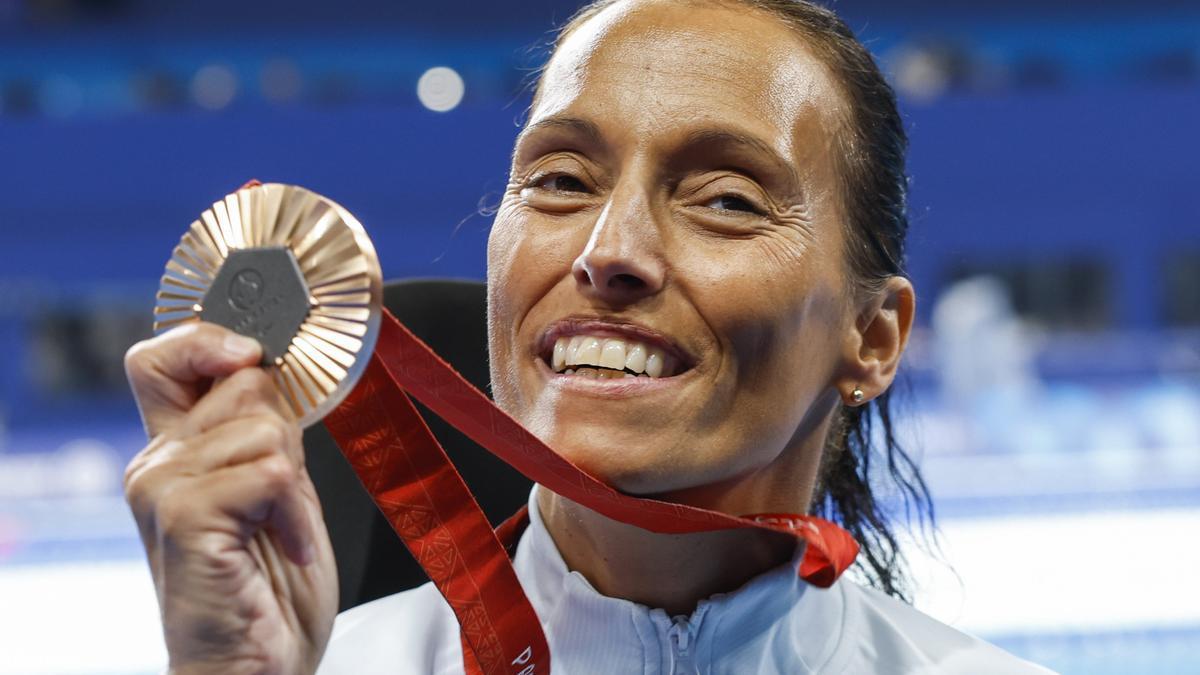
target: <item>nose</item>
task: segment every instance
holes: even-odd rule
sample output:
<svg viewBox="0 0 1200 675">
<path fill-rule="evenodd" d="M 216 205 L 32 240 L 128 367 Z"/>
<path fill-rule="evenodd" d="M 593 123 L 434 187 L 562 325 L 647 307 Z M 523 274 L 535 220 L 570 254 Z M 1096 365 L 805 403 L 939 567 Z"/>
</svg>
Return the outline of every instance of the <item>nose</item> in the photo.
<svg viewBox="0 0 1200 675">
<path fill-rule="evenodd" d="M 573 263 L 572 272 L 578 287 L 584 294 L 614 305 L 627 305 L 661 292 L 665 279 L 665 264 L 662 253 L 660 231 L 645 198 L 633 198 L 620 200 L 613 198 L 604 208 L 594 226 L 586 246 Z"/>
</svg>

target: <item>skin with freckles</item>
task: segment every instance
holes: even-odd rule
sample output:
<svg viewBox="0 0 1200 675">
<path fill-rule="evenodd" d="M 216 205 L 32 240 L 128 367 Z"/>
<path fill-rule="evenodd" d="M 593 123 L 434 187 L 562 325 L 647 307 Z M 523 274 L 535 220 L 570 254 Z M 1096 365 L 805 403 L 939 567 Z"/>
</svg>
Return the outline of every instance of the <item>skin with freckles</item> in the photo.
<svg viewBox="0 0 1200 675">
<path fill-rule="evenodd" d="M 857 385 L 873 397 L 888 387 L 912 321 L 912 290 L 902 278 L 867 299 L 853 292 L 844 255 L 845 219 L 833 153 L 843 100 L 832 77 L 795 32 L 768 14 L 723 5 L 642 1 L 611 6 L 570 34 L 550 61 L 526 127 L 516 143 L 508 188 L 494 223 L 488 247 L 489 317 L 493 391 L 497 402 L 558 452 L 620 490 L 733 513 L 807 511 L 832 415 Z M 603 592 L 682 612 L 707 595 L 732 589 L 791 554 L 791 542 L 754 530 L 665 537 L 615 523 L 543 489 L 539 508 L 568 564 Z M 614 326 L 634 325 L 669 339 L 686 357 L 686 371 L 641 388 L 590 387 L 548 370 L 540 340 L 553 325 L 566 319 L 590 319 Z"/>
</svg>

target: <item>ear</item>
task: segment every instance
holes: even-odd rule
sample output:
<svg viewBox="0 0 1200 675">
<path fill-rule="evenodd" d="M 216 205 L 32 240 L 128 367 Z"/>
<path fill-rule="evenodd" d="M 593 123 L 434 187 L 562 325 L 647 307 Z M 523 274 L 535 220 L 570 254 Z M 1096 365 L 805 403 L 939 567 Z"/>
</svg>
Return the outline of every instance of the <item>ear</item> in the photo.
<svg viewBox="0 0 1200 675">
<path fill-rule="evenodd" d="M 915 292 L 910 280 L 900 276 L 892 276 L 880 292 L 872 294 L 859 306 L 854 322 L 847 328 L 842 363 L 834 383 L 844 403 L 848 405 L 860 405 L 880 395 L 891 385 L 908 340 L 915 314 Z M 853 393 L 856 388 L 863 392 L 862 401 L 855 401 Z"/>
</svg>

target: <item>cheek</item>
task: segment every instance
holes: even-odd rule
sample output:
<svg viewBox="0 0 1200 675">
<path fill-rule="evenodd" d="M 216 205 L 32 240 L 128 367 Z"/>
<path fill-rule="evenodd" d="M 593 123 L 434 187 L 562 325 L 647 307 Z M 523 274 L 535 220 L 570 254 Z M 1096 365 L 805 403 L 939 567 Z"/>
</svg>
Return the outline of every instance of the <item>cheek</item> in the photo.
<svg viewBox="0 0 1200 675">
<path fill-rule="evenodd" d="M 791 437 L 809 408 L 827 386 L 836 367 L 839 354 L 838 339 L 843 303 L 839 273 L 819 246 L 799 253 L 799 248 L 760 242 L 742 255 L 728 257 L 744 261 L 755 260 L 758 264 L 741 266 L 695 290 L 696 304 L 721 342 L 726 356 L 723 366 L 727 394 L 710 401 L 710 413 L 718 418 L 716 407 L 723 406 L 736 411 L 739 428 L 746 434 L 763 436 L 756 441 L 778 449 Z"/>
<path fill-rule="evenodd" d="M 520 280 L 512 271 L 520 258 L 518 246 L 523 238 L 521 222 L 506 215 L 512 210 L 501 206 L 490 230 L 487 249 L 488 347 L 493 399 L 503 408 L 509 411 L 514 403 L 516 375 L 513 366 L 512 347 L 515 343 L 514 318 L 520 310 L 519 302 L 521 295 L 516 287 Z"/>
<path fill-rule="evenodd" d="M 487 270 L 490 304 L 496 320 L 506 322 L 499 325 L 512 327 L 514 319 L 523 312 L 529 301 L 527 288 L 540 271 L 530 263 L 538 259 L 537 238 L 533 234 L 529 220 L 522 211 L 510 201 L 506 201 L 497 213 L 490 232 L 488 243 Z"/>
<path fill-rule="evenodd" d="M 827 336 L 833 328 L 829 302 L 822 289 L 809 287 L 801 298 L 786 297 L 757 284 L 750 294 L 757 297 L 730 308 L 724 315 L 719 330 L 728 342 L 727 348 L 734 362 L 733 382 L 746 397 L 769 400 L 787 394 L 790 390 L 806 385 L 811 376 L 825 370 L 824 364 L 831 357 Z M 784 278 L 776 277 L 775 281 L 782 282 Z"/>
<path fill-rule="evenodd" d="M 512 217 L 512 209 L 507 199 L 497 212 L 489 232 L 487 248 L 487 277 L 490 289 L 495 286 L 494 282 L 502 280 L 508 276 L 514 252 L 514 245 L 522 240 L 523 223 L 519 219 Z"/>
<path fill-rule="evenodd" d="M 573 260 L 561 230 L 541 224 L 520 204 L 503 207 L 497 214 L 488 239 L 487 272 L 490 298 L 496 310 L 497 319 L 504 313 L 509 320 L 522 320 L 525 314 L 557 281 L 570 274 L 570 267 Z"/>
<path fill-rule="evenodd" d="M 573 258 L 568 227 L 554 227 L 555 223 L 544 223 L 517 202 L 507 200 L 498 212 L 489 235 L 487 257 L 489 346 L 492 367 L 493 391 L 498 403 L 512 414 L 518 413 L 518 361 L 527 355 L 537 328 L 554 316 L 544 302 L 557 285 L 570 278 L 570 269 Z"/>
</svg>

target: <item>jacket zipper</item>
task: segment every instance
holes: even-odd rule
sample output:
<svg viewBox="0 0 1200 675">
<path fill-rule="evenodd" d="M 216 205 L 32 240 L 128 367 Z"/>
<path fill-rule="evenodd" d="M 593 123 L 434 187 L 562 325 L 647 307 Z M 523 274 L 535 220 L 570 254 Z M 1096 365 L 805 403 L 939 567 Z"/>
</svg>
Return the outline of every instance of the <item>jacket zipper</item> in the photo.
<svg viewBox="0 0 1200 675">
<path fill-rule="evenodd" d="M 668 638 L 671 644 L 672 652 L 672 658 L 671 675 L 699 675 L 699 670 L 695 662 L 693 641 L 694 635 L 694 628 L 686 617 L 681 616 L 673 618 L 673 623 L 668 632 Z"/>
</svg>

